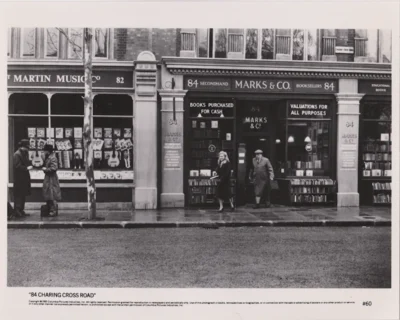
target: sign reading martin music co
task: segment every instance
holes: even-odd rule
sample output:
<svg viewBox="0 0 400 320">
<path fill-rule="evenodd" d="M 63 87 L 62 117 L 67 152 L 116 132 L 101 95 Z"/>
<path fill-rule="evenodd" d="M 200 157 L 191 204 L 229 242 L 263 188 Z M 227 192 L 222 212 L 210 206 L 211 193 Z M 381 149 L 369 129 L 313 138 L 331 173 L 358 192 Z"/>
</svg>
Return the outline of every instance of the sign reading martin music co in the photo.
<svg viewBox="0 0 400 320">
<path fill-rule="evenodd" d="M 224 91 L 247 92 L 272 93 L 315 93 L 330 94 L 338 92 L 338 87 L 337 80 L 317 80 L 277 79 L 253 78 L 223 78 L 201 77 L 185 77 L 184 88 L 188 90 L 199 91 Z"/>
<path fill-rule="evenodd" d="M 22 70 L 8 70 L 7 83 L 9 88 L 18 87 L 42 87 L 49 88 L 54 87 L 83 88 L 85 79 L 83 68 L 80 70 Z M 108 71 L 102 70 L 94 70 L 92 78 L 94 88 L 133 88 L 133 71 L 118 71 L 112 70 Z"/>
</svg>

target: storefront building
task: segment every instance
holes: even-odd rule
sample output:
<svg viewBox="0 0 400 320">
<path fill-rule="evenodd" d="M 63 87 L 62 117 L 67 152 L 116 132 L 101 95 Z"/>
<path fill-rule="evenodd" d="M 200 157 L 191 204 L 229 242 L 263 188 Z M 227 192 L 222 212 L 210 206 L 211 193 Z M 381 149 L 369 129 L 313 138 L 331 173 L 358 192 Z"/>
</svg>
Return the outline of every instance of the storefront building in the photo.
<svg viewBox="0 0 400 320">
<path fill-rule="evenodd" d="M 390 31 L 380 30 L 226 29 L 92 29 L 95 35 L 93 132 L 97 147 L 95 151 L 95 170 L 98 202 L 100 207 L 148 209 L 175 207 L 194 207 L 214 205 L 215 183 L 209 179 L 217 165 L 217 155 L 220 150 L 226 150 L 232 163 L 232 189 L 237 205 L 245 205 L 254 201 L 248 175 L 255 149 L 262 149 L 273 165 L 280 190 L 272 193 L 272 202 L 284 205 L 317 205 L 348 206 L 391 204 L 391 68 Z M 59 160 L 59 170 L 64 206 L 86 206 L 86 188 L 82 158 L 83 90 L 83 69 L 79 54 L 80 46 L 74 47 L 66 39 L 66 34 L 79 40 L 81 29 L 53 29 L 14 29 L 10 30 L 8 73 L 10 143 L 9 148 L 10 171 L 9 188 L 12 200 L 12 155 L 20 139 L 27 138 L 31 141 L 30 157 L 36 157 L 44 143 L 55 143 Z M 31 175 L 33 179 L 33 193 L 28 200 L 33 207 L 41 204 L 41 170 L 34 170 Z"/>
</svg>

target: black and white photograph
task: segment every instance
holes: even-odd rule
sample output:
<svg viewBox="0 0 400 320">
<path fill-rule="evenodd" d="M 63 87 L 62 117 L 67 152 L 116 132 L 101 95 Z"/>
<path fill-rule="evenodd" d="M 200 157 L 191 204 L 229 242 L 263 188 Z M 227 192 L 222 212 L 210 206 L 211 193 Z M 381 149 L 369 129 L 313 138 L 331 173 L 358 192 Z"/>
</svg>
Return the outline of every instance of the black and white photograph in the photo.
<svg viewBox="0 0 400 320">
<path fill-rule="evenodd" d="M 388 11 L 389 23 L 369 21 L 369 24 L 330 19 L 330 23 L 303 24 L 301 20 L 264 19 L 244 4 L 247 23 L 228 17 L 226 23 L 208 19 L 201 22 L 179 14 L 178 7 L 196 17 L 183 3 L 148 3 L 142 8 L 153 8 L 144 15 L 173 13 L 165 27 L 155 19 L 142 24 L 127 20 L 128 13 L 121 12 L 124 22 L 103 19 L 85 20 L 85 10 L 70 19 L 40 21 L 41 14 L 26 24 L 20 18 L 2 25 L 7 42 L 2 48 L 7 82 L 3 82 L 3 143 L 4 195 L 7 199 L 7 221 L 4 225 L 6 288 L 15 298 L 22 289 L 19 306 L 27 312 L 48 308 L 56 314 L 58 309 L 125 312 L 127 318 L 151 308 L 166 316 L 183 309 L 188 315 L 206 308 L 212 318 L 256 319 L 266 317 L 261 308 L 273 308 L 280 319 L 279 309 L 299 308 L 302 319 L 327 317 L 336 306 L 341 311 L 331 319 L 345 319 L 347 310 L 360 310 L 362 319 L 395 319 L 394 312 L 384 300 L 377 300 L 377 293 L 398 299 L 398 23 Z M 120 289 L 139 290 L 120 298 Z M 98 4 L 71 2 L 69 6 L 94 6 Z M 119 14 L 111 12 L 101 13 L 101 18 Z M 188 295 L 180 295 L 177 289 L 188 290 Z M 218 289 L 227 292 L 215 298 Z M 316 13 L 325 11 L 315 4 Z M 218 16 L 210 7 L 211 17 Z M 333 297 L 323 295 L 332 290 Z M 309 299 L 300 292 L 311 293 Z"/>
</svg>

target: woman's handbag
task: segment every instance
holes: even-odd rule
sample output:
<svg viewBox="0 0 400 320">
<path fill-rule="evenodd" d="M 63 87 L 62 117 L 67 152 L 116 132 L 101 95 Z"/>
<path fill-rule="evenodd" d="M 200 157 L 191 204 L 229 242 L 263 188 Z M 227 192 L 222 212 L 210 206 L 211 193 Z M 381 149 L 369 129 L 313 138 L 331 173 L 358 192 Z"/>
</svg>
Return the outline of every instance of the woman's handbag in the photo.
<svg viewBox="0 0 400 320">
<path fill-rule="evenodd" d="M 279 186 L 277 181 L 275 180 L 271 180 L 271 190 L 279 190 Z"/>
</svg>

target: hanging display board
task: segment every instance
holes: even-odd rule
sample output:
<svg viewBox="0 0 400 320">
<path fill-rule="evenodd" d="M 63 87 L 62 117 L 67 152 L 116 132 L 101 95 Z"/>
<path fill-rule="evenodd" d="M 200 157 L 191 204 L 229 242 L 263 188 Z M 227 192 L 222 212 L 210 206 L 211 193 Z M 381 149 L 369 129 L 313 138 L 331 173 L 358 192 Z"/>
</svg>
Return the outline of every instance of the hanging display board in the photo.
<svg viewBox="0 0 400 320">
<path fill-rule="evenodd" d="M 212 117 L 215 118 L 234 117 L 234 109 L 235 105 L 232 100 L 228 101 L 221 101 L 217 100 L 213 101 L 195 100 L 197 101 L 190 101 L 189 103 L 190 117 L 204 118 L 208 118 Z"/>
<path fill-rule="evenodd" d="M 323 119 L 329 119 L 331 116 L 331 104 L 327 102 L 321 102 L 302 100 L 294 100 L 292 101 L 288 101 L 288 118 L 297 118 L 302 119 L 300 118 Z"/>
</svg>

